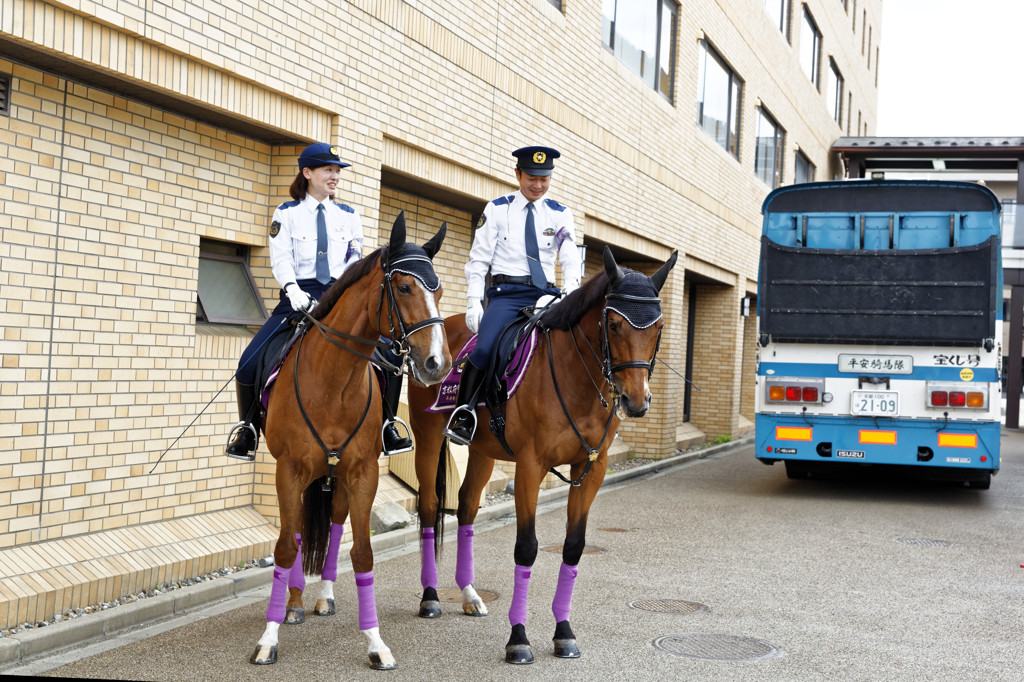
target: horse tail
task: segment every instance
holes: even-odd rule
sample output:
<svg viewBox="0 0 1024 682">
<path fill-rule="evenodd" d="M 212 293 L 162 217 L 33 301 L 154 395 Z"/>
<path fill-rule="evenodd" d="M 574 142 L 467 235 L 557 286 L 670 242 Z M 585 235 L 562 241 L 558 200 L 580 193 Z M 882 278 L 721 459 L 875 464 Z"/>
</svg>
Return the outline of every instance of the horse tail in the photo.
<svg viewBox="0 0 1024 682">
<path fill-rule="evenodd" d="M 440 559 L 443 542 L 446 493 L 448 437 L 444 437 L 441 442 L 435 483 L 435 493 L 437 501 L 437 511 L 434 524 L 434 536 L 435 556 Z"/>
<path fill-rule="evenodd" d="M 332 507 L 334 492 L 333 485 L 328 491 L 323 489 L 323 477 L 313 481 L 307 488 L 303 496 L 304 513 L 305 517 L 302 534 L 302 548 L 303 570 L 308 575 L 318 575 L 322 573 L 326 562 L 327 549 L 329 544 Z"/>
</svg>

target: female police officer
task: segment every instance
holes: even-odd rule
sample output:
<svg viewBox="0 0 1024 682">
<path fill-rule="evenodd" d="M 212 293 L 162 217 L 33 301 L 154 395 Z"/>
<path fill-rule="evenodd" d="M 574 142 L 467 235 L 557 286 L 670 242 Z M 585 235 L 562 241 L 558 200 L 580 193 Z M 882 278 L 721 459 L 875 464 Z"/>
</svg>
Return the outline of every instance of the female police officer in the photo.
<svg viewBox="0 0 1024 682">
<path fill-rule="evenodd" d="M 521 308 L 532 306 L 544 295 L 560 295 L 554 283 L 554 261 L 557 254 L 561 267 L 565 294 L 579 287 L 581 260 L 575 243 L 573 215 L 569 208 L 551 199 L 543 199 L 549 188 L 555 160 L 561 153 L 548 147 L 530 146 L 512 152 L 517 161 L 514 173 L 520 188 L 515 193 L 497 198 L 487 204 L 476 230 L 469 261 L 465 267 L 468 283 L 467 327 L 478 334 L 477 344 L 463 370 L 458 393 L 457 405 L 445 433 L 453 441 L 465 445 L 471 441 L 475 429 L 474 406 L 484 370 L 487 366 L 493 345 L 504 325 L 514 317 Z M 482 306 L 485 278 L 489 271 L 491 275 L 491 286 L 487 291 L 488 306 L 485 312 Z"/>
<path fill-rule="evenodd" d="M 307 310 L 351 264 L 360 259 L 364 237 L 359 214 L 351 206 L 333 201 L 341 169 L 351 165 L 341 161 L 337 147 L 324 143 L 314 143 L 303 150 L 298 159 L 299 170 L 289 189 L 293 201 L 283 203 L 275 210 L 269 232 L 269 248 L 273 275 L 282 288 L 278 305 L 241 356 L 236 377 L 236 391 L 240 422 L 233 429 L 234 438 L 226 448 L 227 456 L 248 461 L 254 460 L 257 437 L 255 421 L 258 414 L 258 394 L 255 356 L 285 318 L 299 311 Z M 389 395 L 385 396 L 393 416 L 401 388 L 400 378 L 389 377 Z M 388 450 L 412 443 L 402 443 L 392 423 L 385 430 L 385 446 Z"/>
</svg>

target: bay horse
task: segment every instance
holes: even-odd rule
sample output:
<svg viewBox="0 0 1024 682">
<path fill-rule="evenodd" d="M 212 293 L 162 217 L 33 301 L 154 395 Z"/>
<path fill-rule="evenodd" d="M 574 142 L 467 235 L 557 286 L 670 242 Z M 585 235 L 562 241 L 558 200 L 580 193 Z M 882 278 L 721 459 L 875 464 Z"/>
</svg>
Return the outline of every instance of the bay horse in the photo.
<svg viewBox="0 0 1024 682">
<path fill-rule="evenodd" d="M 424 246 L 407 243 L 404 214 L 399 215 L 392 228 L 388 244 L 351 265 L 327 292 L 307 317 L 310 329 L 295 342 L 283 360 L 268 403 L 264 429 L 267 445 L 276 462 L 275 480 L 280 512 L 280 534 L 274 550 L 275 565 L 266 628 L 249 662 L 270 665 L 277 661 L 278 630 L 281 624 L 303 622 L 302 595 L 305 574 L 323 573 L 325 591 L 314 610 L 321 615 L 333 615 L 333 588 L 343 524 L 349 514 L 353 543 L 350 554 L 357 589 L 359 629 L 368 639 L 371 668 L 390 669 L 397 664 L 379 634 L 373 584 L 373 561 L 369 525 L 371 508 L 378 485 L 378 458 L 382 450 L 382 424 L 381 391 L 369 362 L 376 347 L 391 347 L 402 360 L 388 370 L 398 372 L 408 362 L 412 379 L 426 386 L 440 381 L 450 369 L 451 358 L 437 307 L 443 290 L 431 264 L 445 237 L 446 222 Z"/>
<path fill-rule="evenodd" d="M 585 546 L 585 532 L 589 510 L 606 473 L 607 453 L 619 425 L 620 414 L 634 419 L 646 415 L 652 398 L 649 385 L 663 324 L 658 294 L 676 260 L 676 252 L 652 276 L 619 267 L 607 246 L 603 254 L 604 268 L 547 310 L 539 322 L 540 336 L 533 359 L 518 388 L 504 406 L 506 448 L 488 428 L 479 428 L 469 447 L 468 468 L 458 494 L 456 583 L 462 592 L 464 613 L 475 616 L 487 616 L 487 608 L 473 587 L 473 525 L 483 491 L 496 460 L 515 461 L 514 493 L 517 527 L 513 592 L 509 614 L 511 634 L 505 649 L 505 661 L 515 664 L 533 663 L 534 657 L 525 629 L 529 580 L 538 549 L 535 521 L 539 489 L 546 472 L 560 465 L 570 464 L 571 485 L 567 502 L 567 529 L 552 610 L 555 617 L 554 654 L 565 659 L 581 655 L 568 619 L 579 561 Z M 439 390 L 409 384 L 410 425 L 415 437 L 422 553 L 421 582 L 424 589 L 419 615 L 428 618 L 439 616 L 436 556 L 443 533 L 443 509 L 447 441 L 442 434 L 449 414 L 427 411 Z M 461 349 L 471 335 L 461 314 L 446 319 L 445 328 L 450 348 Z M 486 408 L 478 409 L 478 424 L 488 424 Z"/>
</svg>

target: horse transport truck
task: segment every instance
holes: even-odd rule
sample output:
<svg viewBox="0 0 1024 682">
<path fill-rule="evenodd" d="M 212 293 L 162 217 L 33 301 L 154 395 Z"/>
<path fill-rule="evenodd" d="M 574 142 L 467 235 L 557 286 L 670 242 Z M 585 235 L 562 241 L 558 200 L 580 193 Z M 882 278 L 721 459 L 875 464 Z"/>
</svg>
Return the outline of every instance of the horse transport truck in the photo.
<svg viewBox="0 0 1024 682">
<path fill-rule="evenodd" d="M 986 489 L 1000 466 L 1002 303 L 999 202 L 989 189 L 979 184 L 947 181 L 856 180 L 792 185 L 773 190 L 764 201 L 757 306 L 759 323 L 756 362 L 755 456 L 767 465 L 782 461 L 790 478 L 883 465 L 930 478 L 960 481 L 973 488 Z"/>
</svg>

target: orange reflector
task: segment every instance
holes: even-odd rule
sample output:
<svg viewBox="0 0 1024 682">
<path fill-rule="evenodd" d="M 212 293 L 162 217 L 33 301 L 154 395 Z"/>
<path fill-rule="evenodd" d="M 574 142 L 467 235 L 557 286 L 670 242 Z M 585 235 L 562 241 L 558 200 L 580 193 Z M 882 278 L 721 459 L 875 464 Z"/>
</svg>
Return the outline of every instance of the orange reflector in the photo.
<svg viewBox="0 0 1024 682">
<path fill-rule="evenodd" d="M 859 430 L 859 443 L 864 444 L 884 444 L 895 445 L 897 442 L 897 432 L 893 431 Z"/>
<path fill-rule="evenodd" d="M 775 439 L 778 440 L 812 441 L 812 428 L 806 427 L 788 427 L 776 426 Z"/>
<path fill-rule="evenodd" d="M 967 407 L 977 408 L 984 407 L 984 393 L 978 392 L 968 392 L 966 396 L 966 403 Z"/>
<path fill-rule="evenodd" d="M 938 435 L 938 445 L 941 447 L 977 448 L 977 434 L 961 434 L 940 432 Z"/>
</svg>

